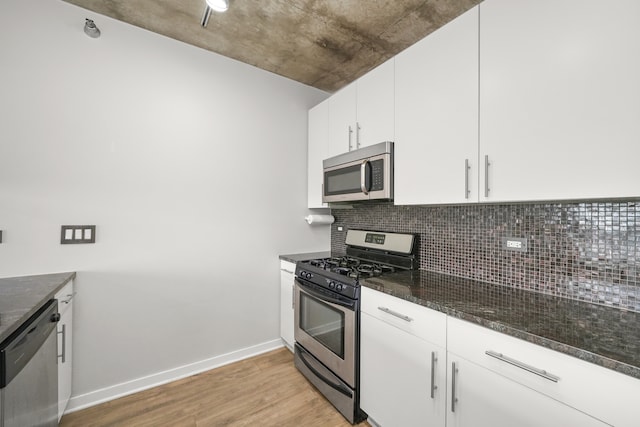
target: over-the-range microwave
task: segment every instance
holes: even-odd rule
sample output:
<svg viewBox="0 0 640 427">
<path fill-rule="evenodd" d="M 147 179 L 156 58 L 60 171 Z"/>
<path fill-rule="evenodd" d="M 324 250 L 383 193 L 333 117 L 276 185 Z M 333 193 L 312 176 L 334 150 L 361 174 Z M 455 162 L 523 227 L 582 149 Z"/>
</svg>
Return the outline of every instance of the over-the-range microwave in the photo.
<svg viewBox="0 0 640 427">
<path fill-rule="evenodd" d="M 323 202 L 344 202 L 370 200 L 393 200 L 393 142 L 384 142 L 365 147 L 323 160 Z"/>
</svg>

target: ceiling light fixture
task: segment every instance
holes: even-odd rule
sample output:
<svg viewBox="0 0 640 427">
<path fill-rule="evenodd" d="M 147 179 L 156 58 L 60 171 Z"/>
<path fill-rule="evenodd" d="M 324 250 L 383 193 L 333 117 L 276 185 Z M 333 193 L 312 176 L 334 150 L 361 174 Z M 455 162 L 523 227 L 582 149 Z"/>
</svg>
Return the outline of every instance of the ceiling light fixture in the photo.
<svg viewBox="0 0 640 427">
<path fill-rule="evenodd" d="M 224 12 L 228 10 L 229 4 L 229 0 L 206 0 L 207 5 L 214 11 L 219 12 Z"/>
<path fill-rule="evenodd" d="M 100 37 L 101 32 L 100 31 L 95 24 L 93 20 L 86 18 L 84 29 L 85 35 L 86 33 L 89 37 L 96 38 Z"/>
<path fill-rule="evenodd" d="M 206 27 L 208 23 L 211 13 L 211 11 L 220 12 L 224 12 L 228 10 L 229 6 L 229 0 L 206 0 L 206 5 L 203 16 L 201 22 L 201 27 Z"/>
</svg>

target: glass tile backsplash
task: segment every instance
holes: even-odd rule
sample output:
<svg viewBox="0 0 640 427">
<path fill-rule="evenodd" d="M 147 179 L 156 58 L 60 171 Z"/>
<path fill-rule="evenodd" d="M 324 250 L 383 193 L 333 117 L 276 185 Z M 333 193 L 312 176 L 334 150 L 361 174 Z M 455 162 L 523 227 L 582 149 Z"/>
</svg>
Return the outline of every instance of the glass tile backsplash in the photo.
<svg viewBox="0 0 640 427">
<path fill-rule="evenodd" d="M 354 204 L 353 209 L 332 209 L 335 220 L 331 228 L 331 248 L 333 253 L 344 253 L 346 230 L 350 228 L 397 232 L 411 232 L 419 235 L 419 261 L 421 269 L 578 300 L 587 301 L 640 312 L 640 201 L 611 202 L 493 205 L 429 206 L 396 206 L 388 202 Z M 508 238 L 527 238 L 527 251 L 523 252 L 504 249 L 503 239 Z"/>
</svg>

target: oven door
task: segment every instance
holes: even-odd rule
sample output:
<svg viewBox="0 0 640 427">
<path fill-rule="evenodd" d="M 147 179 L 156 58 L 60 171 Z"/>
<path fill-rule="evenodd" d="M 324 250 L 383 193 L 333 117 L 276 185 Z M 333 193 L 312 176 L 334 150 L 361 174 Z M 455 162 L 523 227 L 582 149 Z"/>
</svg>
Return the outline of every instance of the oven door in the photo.
<svg viewBox="0 0 640 427">
<path fill-rule="evenodd" d="M 297 277 L 295 283 L 295 340 L 336 375 L 353 388 L 355 388 L 356 368 L 356 318 L 357 301 L 345 299 L 338 294 L 332 295 L 327 291 L 320 292 L 312 285 Z"/>
<path fill-rule="evenodd" d="M 323 179 L 323 202 L 335 202 L 380 199 L 392 199 L 392 174 L 391 155 L 387 153 L 331 167 L 324 168 Z"/>
</svg>

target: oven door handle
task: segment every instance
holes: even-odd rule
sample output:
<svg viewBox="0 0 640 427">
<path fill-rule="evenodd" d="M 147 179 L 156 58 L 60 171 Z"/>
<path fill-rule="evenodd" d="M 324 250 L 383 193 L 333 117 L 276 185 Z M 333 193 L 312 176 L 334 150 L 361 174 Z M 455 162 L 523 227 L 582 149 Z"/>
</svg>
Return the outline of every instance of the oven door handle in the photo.
<svg viewBox="0 0 640 427">
<path fill-rule="evenodd" d="M 352 398 L 352 394 L 348 387 L 347 387 L 342 384 L 333 382 L 328 378 L 320 373 L 317 369 L 314 368 L 311 364 L 306 358 L 305 352 L 301 351 L 297 354 L 300 356 L 300 359 L 310 371 L 327 385 L 348 397 Z"/>
<path fill-rule="evenodd" d="M 348 302 L 344 301 L 325 295 L 314 290 L 306 286 L 301 280 L 297 279 L 296 281 L 302 290 L 306 293 L 310 295 L 323 301 L 329 302 L 340 306 L 348 308 L 355 311 L 355 302 Z"/>
</svg>

